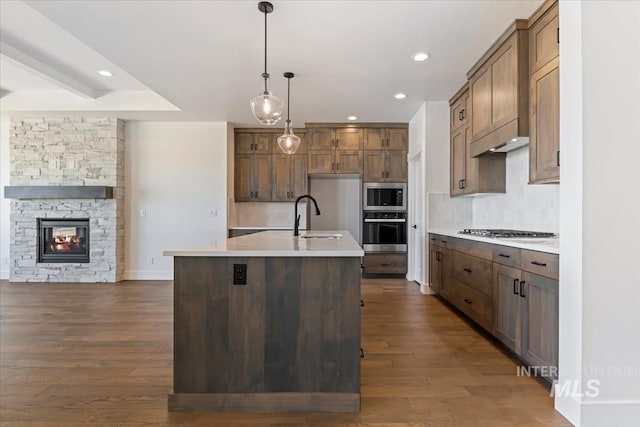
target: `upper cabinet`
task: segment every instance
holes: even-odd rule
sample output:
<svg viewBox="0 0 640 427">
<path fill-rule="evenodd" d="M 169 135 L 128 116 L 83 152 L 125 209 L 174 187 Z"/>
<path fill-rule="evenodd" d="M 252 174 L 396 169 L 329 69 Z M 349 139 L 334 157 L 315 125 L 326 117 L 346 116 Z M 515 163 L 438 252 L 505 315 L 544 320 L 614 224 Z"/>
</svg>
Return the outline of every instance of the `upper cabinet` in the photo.
<svg viewBox="0 0 640 427">
<path fill-rule="evenodd" d="M 470 156 L 471 134 L 471 122 L 475 112 L 470 107 L 468 85 L 465 85 L 450 101 L 450 192 L 451 196 L 467 195 L 477 193 L 505 193 L 505 153 L 491 153 L 475 158 Z"/>
<path fill-rule="evenodd" d="M 550 8 L 534 22 L 529 31 L 530 59 L 530 153 L 530 183 L 541 183 L 558 182 L 560 175 L 559 126 L 559 27 L 558 4 Z"/>
<path fill-rule="evenodd" d="M 362 155 L 364 130 L 360 128 L 348 127 L 341 128 L 319 127 L 312 127 L 307 129 L 308 143 L 308 174 L 362 174 Z"/>
<path fill-rule="evenodd" d="M 475 157 L 491 151 L 509 150 L 507 143 L 517 139 L 529 137 L 529 60 L 527 26 L 527 20 L 517 20 L 509 28 L 468 73 L 470 93 L 471 114 L 471 156 Z M 452 110 L 452 116 L 459 114 Z"/>
<path fill-rule="evenodd" d="M 364 163 L 363 182 L 407 182 L 407 161 L 408 139 L 408 132 L 407 128 L 365 128 L 364 155 Z"/>
</svg>

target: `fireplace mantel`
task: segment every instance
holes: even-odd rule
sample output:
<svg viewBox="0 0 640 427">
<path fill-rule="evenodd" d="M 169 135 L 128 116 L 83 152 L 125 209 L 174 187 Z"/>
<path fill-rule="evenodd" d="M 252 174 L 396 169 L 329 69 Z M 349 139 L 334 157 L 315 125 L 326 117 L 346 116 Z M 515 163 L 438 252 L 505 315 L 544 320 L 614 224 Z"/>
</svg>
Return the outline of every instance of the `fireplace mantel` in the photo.
<svg viewBox="0 0 640 427">
<path fill-rule="evenodd" d="M 113 187 L 107 186 L 51 186 L 4 186 L 4 197 L 10 199 L 113 199 Z"/>
</svg>

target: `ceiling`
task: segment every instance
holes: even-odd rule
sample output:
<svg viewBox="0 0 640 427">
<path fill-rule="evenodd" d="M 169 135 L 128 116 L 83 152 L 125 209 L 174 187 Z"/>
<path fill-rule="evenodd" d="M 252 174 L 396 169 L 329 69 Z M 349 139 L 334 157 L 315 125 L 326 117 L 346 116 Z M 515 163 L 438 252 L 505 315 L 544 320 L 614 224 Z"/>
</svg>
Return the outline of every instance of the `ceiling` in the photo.
<svg viewBox="0 0 640 427">
<path fill-rule="evenodd" d="M 63 95 L 32 76 L 17 77 L 16 67 L 7 68 L 5 55 L 0 56 L 0 89 L 11 92 L 0 99 L 2 111 L 108 111 L 128 119 L 198 121 L 228 121 L 238 125 L 256 126 L 247 102 L 261 89 L 260 75 L 263 68 L 263 16 L 257 9 L 257 1 L 30 1 L 3 1 L 0 22 L 0 39 L 71 77 L 83 87 L 91 88 L 96 96 L 83 99 L 72 92 Z M 291 117 L 297 126 L 307 122 L 344 122 L 348 115 L 356 115 L 359 121 L 407 122 L 424 101 L 448 100 L 465 81 L 465 73 L 515 18 L 527 18 L 543 0 L 525 1 L 331 1 L 273 0 L 275 11 L 269 15 L 269 70 L 274 94 L 286 99 L 286 80 L 281 73 L 293 71 Z M 418 52 L 427 52 L 432 56 L 425 62 L 415 63 L 411 57 Z M 107 79 L 96 73 L 100 69 L 107 69 L 115 75 Z M 398 100 L 392 96 L 398 92 L 407 93 L 406 99 Z"/>
</svg>

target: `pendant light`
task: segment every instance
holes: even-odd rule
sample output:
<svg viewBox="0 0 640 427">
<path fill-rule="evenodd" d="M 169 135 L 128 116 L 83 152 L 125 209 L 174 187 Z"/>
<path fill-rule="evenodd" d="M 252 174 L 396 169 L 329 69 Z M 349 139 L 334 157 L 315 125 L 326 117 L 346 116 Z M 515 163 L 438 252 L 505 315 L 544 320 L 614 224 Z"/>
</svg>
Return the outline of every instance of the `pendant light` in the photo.
<svg viewBox="0 0 640 427">
<path fill-rule="evenodd" d="M 281 118 L 283 106 L 283 102 L 269 91 L 268 86 L 270 76 L 267 71 L 267 15 L 273 11 L 273 5 L 268 2 L 259 2 L 258 8 L 260 12 L 264 13 L 265 25 L 265 65 L 264 72 L 261 76 L 264 80 L 264 90 L 260 92 L 257 96 L 250 101 L 251 110 L 255 117 L 261 124 L 270 126 L 276 124 Z"/>
<path fill-rule="evenodd" d="M 290 113 L 290 80 L 294 77 L 294 73 L 290 72 L 285 72 L 283 77 L 287 78 L 288 85 L 287 94 L 287 119 L 285 123 L 285 130 L 283 135 L 277 138 L 277 141 L 280 148 L 285 154 L 294 154 L 300 146 L 301 140 L 299 137 L 294 134 L 292 123 L 289 117 Z"/>
</svg>

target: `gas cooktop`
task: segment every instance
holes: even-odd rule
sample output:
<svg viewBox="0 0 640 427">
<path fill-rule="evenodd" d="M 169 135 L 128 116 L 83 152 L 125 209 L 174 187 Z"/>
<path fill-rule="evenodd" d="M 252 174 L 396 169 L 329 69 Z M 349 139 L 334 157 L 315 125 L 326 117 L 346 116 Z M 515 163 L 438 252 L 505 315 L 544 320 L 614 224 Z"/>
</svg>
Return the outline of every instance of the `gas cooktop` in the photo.
<svg viewBox="0 0 640 427">
<path fill-rule="evenodd" d="M 465 229 L 459 232 L 459 234 L 463 234 L 493 238 L 552 238 L 557 236 L 554 233 L 546 232 L 526 231 L 518 230 L 496 229 Z"/>
</svg>

